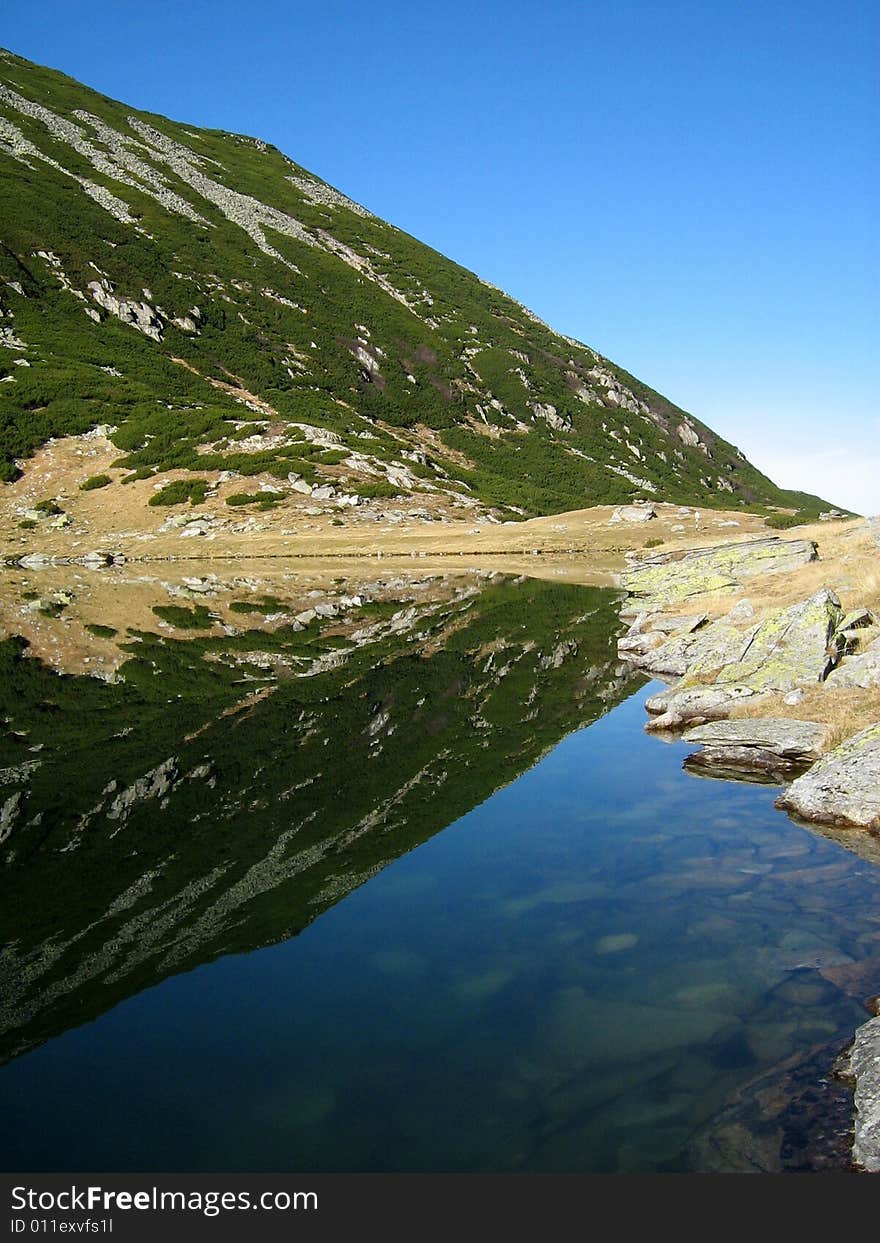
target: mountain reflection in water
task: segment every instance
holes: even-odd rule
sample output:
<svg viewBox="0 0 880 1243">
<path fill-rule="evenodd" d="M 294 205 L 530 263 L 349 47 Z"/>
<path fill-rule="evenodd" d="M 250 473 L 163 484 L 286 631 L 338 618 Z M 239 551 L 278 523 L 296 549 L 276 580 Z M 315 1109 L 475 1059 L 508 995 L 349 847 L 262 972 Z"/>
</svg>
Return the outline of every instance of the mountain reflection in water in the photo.
<svg viewBox="0 0 880 1243">
<path fill-rule="evenodd" d="M 396 570 L 374 562 L 356 576 L 296 572 L 127 567 L 78 580 L 71 570 L 4 575 L 0 619 L 10 637 L 0 647 L 3 706 L 0 871 L 2 1041 L 0 1166 L 25 1170 L 519 1170 L 652 1171 L 834 1168 L 845 1156 L 852 1095 L 828 1090 L 832 1057 L 866 1016 L 861 999 L 880 991 L 880 869 L 774 810 L 772 787 L 694 779 L 681 769 L 688 746 L 645 735 L 643 700 L 652 693 L 616 662 L 617 596 L 597 587 L 500 573 Z"/>
<path fill-rule="evenodd" d="M 186 576 L 161 584 L 142 575 L 92 619 L 61 589 L 39 595 L 7 576 L 4 601 L 6 629 L 40 623 L 29 641 L 9 636 L 2 645 L 4 823 L 2 847 L 0 1054 L 5 1061 L 169 976 L 230 953 L 241 953 L 292 937 L 352 890 L 514 779 L 569 732 L 596 719 L 640 683 L 617 663 L 615 594 L 598 589 L 476 571 L 469 574 L 390 575 L 303 587 L 294 575 L 278 582 Z M 110 680 L 56 672 L 43 662 L 64 652 L 82 669 L 89 660 Z"/>
</svg>

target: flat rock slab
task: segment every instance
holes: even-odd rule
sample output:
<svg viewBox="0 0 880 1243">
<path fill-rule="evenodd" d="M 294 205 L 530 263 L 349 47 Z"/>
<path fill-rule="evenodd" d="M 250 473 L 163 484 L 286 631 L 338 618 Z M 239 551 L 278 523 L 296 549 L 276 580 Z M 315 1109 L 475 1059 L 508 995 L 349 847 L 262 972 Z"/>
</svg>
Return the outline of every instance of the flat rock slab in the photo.
<svg viewBox="0 0 880 1243">
<path fill-rule="evenodd" d="M 842 1058 L 839 1065 L 840 1073 L 854 1083 L 855 1131 L 852 1153 L 853 1163 L 859 1168 L 872 1173 L 880 1172 L 880 1017 L 871 1020 L 857 1029 L 853 1045 Z"/>
<path fill-rule="evenodd" d="M 654 605 L 671 605 L 701 594 L 737 587 L 742 579 L 757 575 L 780 573 L 796 569 L 817 558 L 816 543 L 808 540 L 787 540 L 771 537 L 763 539 L 714 546 L 682 552 L 663 553 L 646 559 L 621 574 L 621 585 L 632 596 L 651 600 Z"/>
<path fill-rule="evenodd" d="M 777 801 L 777 806 L 809 821 L 846 828 L 859 828 L 880 832 L 880 723 L 876 723 L 844 742 L 817 761 L 807 773 L 796 779 Z"/>
<path fill-rule="evenodd" d="M 797 762 L 810 762 L 819 758 L 830 731 L 828 726 L 815 722 L 770 718 L 751 720 L 747 719 L 723 720 L 701 725 L 686 731 L 683 736 L 685 742 L 701 744 L 719 750 L 734 748 L 738 751 L 754 750 L 771 753 L 781 758 Z"/>
<path fill-rule="evenodd" d="M 652 506 L 623 506 L 616 509 L 609 520 L 613 523 L 622 521 L 633 523 L 642 523 L 656 518 L 656 512 Z"/>
</svg>

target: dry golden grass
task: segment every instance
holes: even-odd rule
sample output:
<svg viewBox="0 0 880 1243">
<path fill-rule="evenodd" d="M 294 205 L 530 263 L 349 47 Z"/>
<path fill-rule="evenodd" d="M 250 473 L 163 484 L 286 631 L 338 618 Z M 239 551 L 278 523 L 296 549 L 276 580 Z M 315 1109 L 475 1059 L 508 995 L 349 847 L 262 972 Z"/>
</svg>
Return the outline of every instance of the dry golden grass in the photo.
<svg viewBox="0 0 880 1243">
<path fill-rule="evenodd" d="M 732 710 L 731 717 L 739 719 L 779 718 L 818 722 L 829 725 L 831 731 L 824 749 L 830 749 L 880 719 L 880 704 L 877 691 L 852 688 L 828 689 L 825 684 L 817 683 L 804 689 L 804 697 L 798 705 L 786 705 L 782 695 L 761 697 L 760 702 L 741 701 Z"/>
<path fill-rule="evenodd" d="M 818 559 L 794 571 L 744 580 L 742 587 L 736 591 L 721 592 L 701 597 L 694 603 L 713 619 L 727 614 L 738 599 L 748 598 L 754 606 L 757 618 L 802 600 L 825 587 L 835 591 L 846 611 L 866 606 L 880 615 L 880 551 L 862 520 L 852 520 L 845 522 L 816 524 L 782 532 L 780 537 L 813 539 L 818 547 Z"/>
</svg>

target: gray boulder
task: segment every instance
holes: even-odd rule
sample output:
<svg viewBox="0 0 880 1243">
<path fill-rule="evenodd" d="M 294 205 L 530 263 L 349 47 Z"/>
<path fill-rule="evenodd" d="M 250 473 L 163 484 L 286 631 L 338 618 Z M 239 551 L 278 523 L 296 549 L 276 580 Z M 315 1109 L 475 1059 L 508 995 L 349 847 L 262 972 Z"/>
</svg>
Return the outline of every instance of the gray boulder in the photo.
<svg viewBox="0 0 880 1243">
<path fill-rule="evenodd" d="M 613 523 L 619 522 L 642 523 L 656 518 L 656 512 L 653 506 L 633 506 L 621 506 L 614 510 L 610 520 Z"/>
<path fill-rule="evenodd" d="M 880 1017 L 872 1019 L 857 1029 L 853 1045 L 843 1056 L 839 1065 L 839 1073 L 853 1084 L 855 1113 L 852 1155 L 854 1165 L 867 1172 L 880 1173 Z"/>
<path fill-rule="evenodd" d="M 864 653 L 845 657 L 838 667 L 831 671 L 826 680 L 829 689 L 852 688 L 856 687 L 867 689 L 880 687 L 880 638 L 868 646 Z"/>
<path fill-rule="evenodd" d="M 859 828 L 880 832 L 880 723 L 876 723 L 842 743 L 818 760 L 808 772 L 796 779 L 776 801 L 777 806 L 805 820 L 846 828 Z"/>
</svg>

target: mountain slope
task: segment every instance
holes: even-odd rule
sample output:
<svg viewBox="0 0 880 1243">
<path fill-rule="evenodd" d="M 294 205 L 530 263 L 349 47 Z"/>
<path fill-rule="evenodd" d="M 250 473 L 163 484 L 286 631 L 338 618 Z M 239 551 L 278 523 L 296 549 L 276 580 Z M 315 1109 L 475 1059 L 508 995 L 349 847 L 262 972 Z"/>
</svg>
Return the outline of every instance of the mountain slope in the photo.
<svg viewBox="0 0 880 1243">
<path fill-rule="evenodd" d="M 258 139 L 189 127 L 124 107 L 58 73 L 0 52 L 0 474 L 11 481 L 37 445 L 104 425 L 118 453 L 105 472 L 79 481 L 94 489 L 134 482 L 143 503 L 198 504 L 208 496 L 264 511 L 307 499 L 344 513 L 381 496 L 432 504 L 440 518 L 452 509 L 492 506 L 501 517 L 554 512 L 641 496 L 707 506 L 786 506 L 817 513 L 819 498 L 780 490 L 710 429 L 584 345 L 554 332 L 509 296 L 360 207 Z"/>
</svg>

